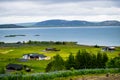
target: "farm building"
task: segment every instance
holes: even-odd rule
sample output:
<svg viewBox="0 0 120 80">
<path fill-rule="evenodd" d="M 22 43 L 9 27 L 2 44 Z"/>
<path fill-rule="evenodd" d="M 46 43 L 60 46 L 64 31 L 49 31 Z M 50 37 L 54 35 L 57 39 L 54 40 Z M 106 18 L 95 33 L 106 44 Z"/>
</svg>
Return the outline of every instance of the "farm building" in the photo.
<svg viewBox="0 0 120 80">
<path fill-rule="evenodd" d="M 115 49 L 115 47 L 106 47 L 102 48 L 102 51 L 114 51 Z"/>
<path fill-rule="evenodd" d="M 34 53 L 28 53 L 30 54 L 25 54 L 23 55 L 23 59 L 28 59 L 41 60 L 48 60 L 50 58 L 42 54 Z"/>
<path fill-rule="evenodd" d="M 60 51 L 60 49 L 52 48 L 46 48 L 45 51 Z"/>
<path fill-rule="evenodd" d="M 8 64 L 6 67 L 7 70 L 22 70 L 23 69 L 23 65 L 17 64 Z"/>
<path fill-rule="evenodd" d="M 18 71 L 25 70 L 26 72 L 30 72 L 31 70 L 27 65 L 15 64 L 9 64 L 6 66 L 6 70 L 7 72 Z"/>
</svg>

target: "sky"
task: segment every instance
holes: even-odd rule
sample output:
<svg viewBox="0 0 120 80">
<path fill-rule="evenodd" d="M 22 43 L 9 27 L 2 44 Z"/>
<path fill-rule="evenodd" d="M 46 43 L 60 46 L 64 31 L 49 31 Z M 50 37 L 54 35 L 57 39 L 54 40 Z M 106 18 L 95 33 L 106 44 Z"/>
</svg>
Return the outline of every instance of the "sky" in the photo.
<svg viewBox="0 0 120 80">
<path fill-rule="evenodd" d="M 94 21 L 99 21 L 112 20 L 116 20 L 120 21 L 120 0 L 0 0 L 0 24 L 7 24 L 16 23 L 33 22 L 38 22 L 51 19 L 57 19 L 74 20 L 79 20 Z"/>
</svg>

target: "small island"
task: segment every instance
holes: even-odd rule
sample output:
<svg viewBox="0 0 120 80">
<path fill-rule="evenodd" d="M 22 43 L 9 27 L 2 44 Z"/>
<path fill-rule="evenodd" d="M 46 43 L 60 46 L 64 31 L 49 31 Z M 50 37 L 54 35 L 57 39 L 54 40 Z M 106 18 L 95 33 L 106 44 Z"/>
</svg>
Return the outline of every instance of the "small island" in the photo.
<svg viewBox="0 0 120 80">
<path fill-rule="evenodd" d="M 3 37 L 11 37 L 22 36 L 27 36 L 25 35 L 7 35 Z"/>
<path fill-rule="evenodd" d="M 35 34 L 37 35 L 33 35 L 36 36 L 41 36 L 39 34 Z"/>
</svg>

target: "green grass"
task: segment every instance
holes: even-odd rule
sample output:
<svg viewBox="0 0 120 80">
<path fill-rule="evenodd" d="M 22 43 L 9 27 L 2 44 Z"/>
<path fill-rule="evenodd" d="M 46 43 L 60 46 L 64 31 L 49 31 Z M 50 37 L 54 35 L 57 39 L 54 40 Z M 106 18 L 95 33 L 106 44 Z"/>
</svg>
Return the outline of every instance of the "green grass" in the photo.
<svg viewBox="0 0 120 80">
<path fill-rule="evenodd" d="M 0 48 L 0 67 L 5 67 L 7 64 L 12 63 L 17 63 L 26 65 L 30 66 L 33 70 L 33 72 L 44 72 L 45 70 L 46 65 L 51 61 L 49 60 L 44 60 L 40 61 L 36 60 L 30 60 L 26 62 L 21 62 L 17 60 L 20 58 L 22 58 L 23 54 L 32 53 L 36 53 L 43 54 L 47 56 L 52 57 L 56 55 L 56 54 L 60 54 L 63 58 L 63 59 L 67 59 L 67 58 L 72 51 L 73 55 L 77 55 L 75 54 L 79 51 L 77 50 L 81 50 L 85 49 L 89 52 L 95 54 L 99 51 L 101 51 L 101 48 L 95 48 L 92 46 L 75 45 L 54 45 L 56 44 L 50 45 L 52 44 L 44 45 L 33 45 L 35 44 L 31 45 L 27 44 L 18 45 L 14 45 L 10 44 L 11 45 L 5 46 L 5 47 L 1 45 Z M 120 47 L 118 47 L 117 46 L 116 51 L 112 52 L 105 52 L 108 54 L 109 58 L 112 58 L 117 56 L 120 52 Z M 53 51 L 47 52 L 42 51 L 46 48 L 52 48 L 50 47 L 60 49 L 60 51 L 55 51 L 57 52 Z"/>
</svg>

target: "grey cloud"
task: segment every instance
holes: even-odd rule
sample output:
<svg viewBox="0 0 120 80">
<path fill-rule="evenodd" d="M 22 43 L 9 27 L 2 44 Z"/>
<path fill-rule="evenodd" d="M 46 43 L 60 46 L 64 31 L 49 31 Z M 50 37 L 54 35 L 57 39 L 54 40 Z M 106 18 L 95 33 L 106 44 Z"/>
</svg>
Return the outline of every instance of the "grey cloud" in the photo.
<svg viewBox="0 0 120 80">
<path fill-rule="evenodd" d="M 52 3 L 59 3 L 72 2 L 83 2 L 88 1 L 86 2 L 95 1 L 111 1 L 118 2 L 120 0 L 0 0 L 0 2 L 7 2 L 20 1 L 26 1 L 39 2 Z"/>
<path fill-rule="evenodd" d="M 120 0 L 0 0 L 0 2 L 11 2 L 9 3 L 16 2 L 26 2 L 24 1 L 29 2 L 30 2 L 42 4 L 57 4 L 70 3 L 78 3 L 89 2 L 89 3 L 93 2 L 97 3 L 98 2 L 102 2 L 103 4 L 107 2 L 108 3 L 114 3 L 110 6 L 113 6 L 120 7 Z M 106 6 L 108 5 L 107 3 Z M 100 5 L 99 3 L 98 5 Z"/>
<path fill-rule="evenodd" d="M 120 11 L 119 6 L 118 6 L 119 2 L 118 1 L 120 0 L 0 0 L 0 14 L 1 12 L 0 16 L 82 16 L 89 15 L 87 16 L 96 15 L 119 15 Z M 119 7 L 117 9 L 117 10 L 112 9 L 112 7 L 117 7 L 115 6 Z"/>
<path fill-rule="evenodd" d="M 55 18 L 55 19 L 59 18 L 66 19 L 78 19 L 95 20 L 112 19 L 120 20 L 120 4 L 119 6 L 120 0 L 0 0 L 0 22 L 7 22 L 22 21 L 20 22 L 25 21 L 37 20 L 41 19 L 42 20 Z"/>
</svg>

